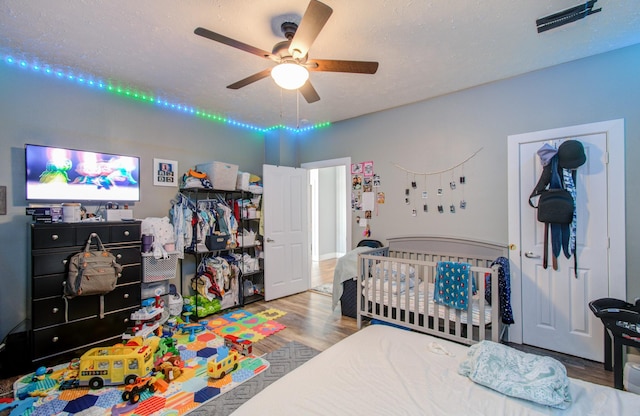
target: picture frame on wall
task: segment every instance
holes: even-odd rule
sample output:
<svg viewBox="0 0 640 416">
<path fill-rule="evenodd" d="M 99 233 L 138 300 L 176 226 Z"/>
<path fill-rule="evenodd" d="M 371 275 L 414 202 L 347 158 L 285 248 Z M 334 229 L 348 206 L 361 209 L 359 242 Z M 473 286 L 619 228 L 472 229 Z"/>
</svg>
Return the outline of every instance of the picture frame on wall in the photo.
<svg viewBox="0 0 640 416">
<path fill-rule="evenodd" d="M 153 184 L 156 186 L 163 186 L 178 187 L 178 161 L 155 158 L 153 160 L 153 180 L 154 180 Z"/>
</svg>

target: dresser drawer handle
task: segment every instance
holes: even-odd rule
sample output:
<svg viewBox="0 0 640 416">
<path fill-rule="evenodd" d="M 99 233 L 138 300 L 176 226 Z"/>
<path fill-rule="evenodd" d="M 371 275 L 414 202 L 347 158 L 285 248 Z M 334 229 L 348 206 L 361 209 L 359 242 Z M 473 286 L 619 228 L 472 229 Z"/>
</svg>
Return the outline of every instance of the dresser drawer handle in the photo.
<svg viewBox="0 0 640 416">
<path fill-rule="evenodd" d="M 67 258 L 66 260 L 65 258 L 62 262 L 63 265 L 66 265 L 68 262 Z"/>
<path fill-rule="evenodd" d="M 125 236 L 129 236 L 130 234 L 131 233 L 127 230 L 123 232 L 125 233 L 124 234 Z"/>
<path fill-rule="evenodd" d="M 126 299 L 127 299 L 131 296 L 127 293 L 126 293 L 122 296 Z"/>
<path fill-rule="evenodd" d="M 58 343 L 59 338 L 56 336 L 52 338 L 52 342 L 56 343 L 57 341 Z"/>
<path fill-rule="evenodd" d="M 52 240 L 56 240 L 60 237 L 58 235 L 54 234 L 52 236 L 51 234 L 51 238 Z"/>
<path fill-rule="evenodd" d="M 51 312 L 55 314 L 59 312 L 59 308 L 54 307 L 52 310 L 53 311 Z"/>
<path fill-rule="evenodd" d="M 128 323 L 129 322 L 129 318 L 124 318 L 123 321 L 124 323 Z"/>
<path fill-rule="evenodd" d="M 117 254 L 116 257 L 117 259 L 121 259 L 122 258 L 122 254 Z"/>
</svg>

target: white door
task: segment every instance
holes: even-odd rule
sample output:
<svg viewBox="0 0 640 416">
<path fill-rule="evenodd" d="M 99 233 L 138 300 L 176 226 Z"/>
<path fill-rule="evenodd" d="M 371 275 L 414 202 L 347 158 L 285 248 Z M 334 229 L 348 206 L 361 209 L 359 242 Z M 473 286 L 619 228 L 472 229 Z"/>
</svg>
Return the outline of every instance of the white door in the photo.
<svg viewBox="0 0 640 416">
<path fill-rule="evenodd" d="M 263 192 L 264 235 L 265 275 L 264 281 L 265 287 L 265 300 L 271 300 L 308 290 L 310 281 L 309 208 L 309 182 L 307 170 L 299 168 L 263 165 Z"/>
<path fill-rule="evenodd" d="M 601 129 L 591 129 L 592 133 L 572 135 L 570 131 L 548 131 L 539 136 L 530 136 L 525 141 L 521 136 L 518 144 L 519 178 L 518 189 L 520 235 L 519 239 L 520 257 L 511 261 L 520 263 L 513 268 L 521 272 L 520 290 L 522 343 L 598 361 L 603 361 L 603 324 L 593 314 L 587 306 L 591 300 L 607 297 L 614 297 L 610 288 L 614 285 L 611 262 L 610 239 L 615 237 L 617 246 L 621 237 L 611 232 L 620 228 L 619 222 L 611 217 L 620 216 L 620 210 L 612 204 L 610 183 L 619 170 L 611 168 L 610 159 L 612 137 Z M 559 146 L 562 141 L 570 138 L 582 141 L 588 161 L 577 170 L 577 233 L 576 250 L 578 262 L 577 276 L 574 267 L 574 258 L 566 259 L 562 253 L 558 259 L 559 266 L 557 272 L 550 266 L 544 270 L 542 263 L 544 248 L 544 225 L 536 220 L 536 211 L 528 205 L 528 197 L 539 179 L 542 168 L 536 151 L 546 142 Z M 624 265 L 622 265 L 622 285 L 625 285 Z M 615 294 L 625 296 L 625 292 L 618 289 Z M 624 185 L 620 193 L 624 202 Z"/>
</svg>

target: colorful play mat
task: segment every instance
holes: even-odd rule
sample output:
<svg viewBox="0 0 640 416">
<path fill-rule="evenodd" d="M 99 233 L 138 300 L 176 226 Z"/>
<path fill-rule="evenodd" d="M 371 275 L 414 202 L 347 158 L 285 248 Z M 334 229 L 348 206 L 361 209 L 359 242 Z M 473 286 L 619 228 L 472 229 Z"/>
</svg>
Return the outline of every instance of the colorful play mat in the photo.
<svg viewBox="0 0 640 416">
<path fill-rule="evenodd" d="M 286 313 L 275 309 L 270 309 L 259 313 L 253 314 L 243 310 L 236 310 L 223 315 L 197 321 L 202 327 L 196 332 L 175 332 L 173 337 L 177 342 L 177 346 L 181 359 L 184 363 L 183 373 L 174 380 L 168 383 L 168 388 L 163 392 L 143 392 L 138 402 L 134 404 L 122 400 L 123 386 L 108 386 L 94 390 L 84 387 L 79 387 L 63 390 L 59 389 L 62 376 L 69 368 L 68 363 L 51 368 L 48 375 L 39 378 L 33 373 L 19 379 L 14 383 L 15 411 L 21 405 L 19 414 L 32 416 L 41 415 L 67 415 L 79 413 L 90 415 L 181 415 L 196 409 L 203 404 L 229 391 L 267 369 L 270 364 L 263 358 L 250 354 L 246 356 L 241 354 L 238 369 L 217 380 L 210 378 L 207 374 L 207 364 L 209 360 L 217 358 L 219 348 L 224 351 L 224 335 L 231 335 L 254 342 L 256 342 L 286 328 L 275 320 Z"/>
</svg>

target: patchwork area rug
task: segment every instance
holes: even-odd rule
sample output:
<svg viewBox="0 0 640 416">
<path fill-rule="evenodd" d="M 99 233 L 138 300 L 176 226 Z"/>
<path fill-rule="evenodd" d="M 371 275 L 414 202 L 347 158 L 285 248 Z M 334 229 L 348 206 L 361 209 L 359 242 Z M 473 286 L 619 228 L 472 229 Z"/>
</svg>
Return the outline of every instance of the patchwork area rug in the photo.
<svg viewBox="0 0 640 416">
<path fill-rule="evenodd" d="M 265 355 L 265 358 L 270 364 L 269 368 L 255 377 L 239 386 L 223 396 L 209 402 L 193 411 L 190 415 L 204 416 L 205 415 L 228 415 L 234 411 L 245 402 L 275 381 L 320 353 L 319 351 L 300 343 L 294 341 L 289 343 L 277 350 Z"/>
<path fill-rule="evenodd" d="M 241 356 L 238 369 L 218 380 L 210 379 L 207 374 L 207 363 L 217 355 L 217 349 L 225 344 L 222 336 L 230 334 L 256 342 L 286 327 L 274 320 L 286 313 L 275 309 L 271 309 L 256 314 L 252 314 L 243 310 L 232 311 L 224 315 L 198 321 L 206 328 L 194 334 L 176 332 L 173 336 L 177 341 L 180 356 L 184 364 L 183 374 L 169 384 L 167 391 L 151 393 L 147 391 L 142 393 L 139 403 L 133 404 L 122 400 L 123 386 L 110 386 L 95 390 L 84 387 L 63 390 L 59 390 L 62 374 L 68 370 L 68 366 L 62 365 L 54 368 L 52 373 L 39 381 L 33 381 L 33 373 L 17 380 L 14 385 L 14 396 L 22 398 L 33 396 L 37 398 L 30 407 L 20 414 L 33 416 L 40 415 L 67 415 L 80 413 L 89 415 L 176 415 L 189 413 L 215 398 L 232 391 L 268 369 L 270 364 L 266 357 L 257 357 L 253 355 Z"/>
</svg>

